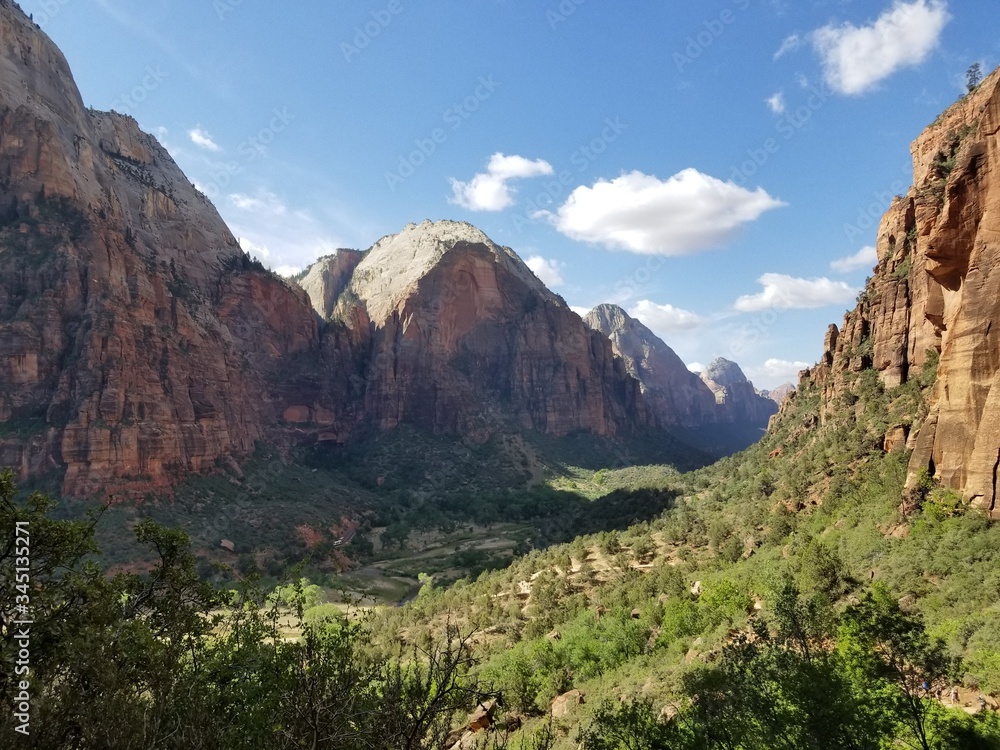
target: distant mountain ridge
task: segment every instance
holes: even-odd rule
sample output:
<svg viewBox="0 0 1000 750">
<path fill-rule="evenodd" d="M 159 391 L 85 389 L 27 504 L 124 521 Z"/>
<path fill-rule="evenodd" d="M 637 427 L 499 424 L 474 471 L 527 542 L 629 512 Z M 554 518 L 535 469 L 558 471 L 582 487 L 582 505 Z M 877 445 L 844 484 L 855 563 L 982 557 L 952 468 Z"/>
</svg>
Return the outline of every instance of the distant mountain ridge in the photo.
<svg viewBox="0 0 1000 750">
<path fill-rule="evenodd" d="M 766 427 L 769 419 L 778 411 L 777 406 L 771 399 L 760 394 L 747 378 L 737 363 L 718 357 L 701 374 L 701 379 L 715 395 L 716 402 L 722 409 L 723 416 L 720 421 L 736 423 L 744 423 Z"/>
<path fill-rule="evenodd" d="M 629 316 L 620 306 L 604 303 L 590 311 L 584 318 L 584 322 L 592 329 L 600 332 L 610 339 L 616 354 L 622 358 L 629 373 L 641 383 L 644 395 L 665 425 L 696 426 L 719 421 L 714 394 L 709 390 L 696 374 L 692 373 L 674 351 L 641 322 Z"/>
<path fill-rule="evenodd" d="M 775 402 L 779 407 L 789 395 L 794 392 L 796 388 L 794 384 L 790 383 L 785 383 L 777 387 L 766 391 L 761 391 L 761 395 L 763 395 Z"/>
<path fill-rule="evenodd" d="M 663 425 L 684 428 L 706 428 L 714 426 L 736 425 L 762 431 L 778 408 L 772 401 L 759 395 L 737 364 L 721 358 L 715 360 L 701 376 L 691 372 L 671 348 L 642 323 L 631 317 L 619 305 L 603 304 L 590 311 L 584 319 L 588 326 L 606 335 L 611 341 L 616 354 L 622 358 L 629 373 L 642 383 L 643 394 Z"/>
</svg>

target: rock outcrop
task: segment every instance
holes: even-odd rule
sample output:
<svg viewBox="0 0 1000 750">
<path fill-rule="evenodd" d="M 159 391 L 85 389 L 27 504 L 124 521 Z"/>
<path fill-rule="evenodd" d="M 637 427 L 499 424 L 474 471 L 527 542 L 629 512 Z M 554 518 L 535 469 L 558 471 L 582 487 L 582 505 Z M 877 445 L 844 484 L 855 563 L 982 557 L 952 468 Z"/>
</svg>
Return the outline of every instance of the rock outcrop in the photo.
<svg viewBox="0 0 1000 750">
<path fill-rule="evenodd" d="M 913 142 L 914 184 L 905 196 L 897 196 L 882 220 L 877 236 L 878 268 L 841 328 L 830 326 L 821 362 L 803 374 L 802 382 L 821 387 L 825 410 L 831 410 L 852 376 L 873 367 L 887 389 L 895 388 L 918 376 L 936 376 L 928 415 L 907 438 L 913 450 L 910 465 L 910 485 L 924 469 L 946 487 L 961 491 L 968 502 L 998 517 L 997 479 L 1000 462 L 1000 328 L 994 324 L 1000 315 L 1000 275 L 992 271 L 1000 262 L 1000 72 L 994 72 L 973 92 L 952 106 Z M 886 442 L 898 445 L 898 429 Z"/>
<path fill-rule="evenodd" d="M 722 420 L 714 394 L 698 375 L 690 371 L 678 355 L 646 326 L 628 315 L 620 306 L 605 303 L 590 311 L 583 320 L 591 328 L 602 333 L 610 339 L 616 353 L 624 362 L 628 372 L 640 382 L 646 399 L 664 425 L 691 427 L 717 423 Z"/>
<path fill-rule="evenodd" d="M 701 379 L 713 394 L 720 413 L 719 421 L 726 423 L 743 423 L 758 426 L 762 428 L 767 426 L 771 416 L 778 412 L 778 406 L 771 399 L 760 394 L 746 377 L 737 363 L 718 357 L 701 373 Z"/>
</svg>

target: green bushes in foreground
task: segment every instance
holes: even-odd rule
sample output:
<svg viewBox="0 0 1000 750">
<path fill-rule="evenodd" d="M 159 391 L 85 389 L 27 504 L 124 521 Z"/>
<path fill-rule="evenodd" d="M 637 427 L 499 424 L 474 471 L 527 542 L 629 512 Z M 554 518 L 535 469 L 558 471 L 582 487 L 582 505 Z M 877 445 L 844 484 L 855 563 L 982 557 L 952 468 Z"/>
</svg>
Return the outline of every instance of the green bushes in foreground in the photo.
<svg viewBox="0 0 1000 750">
<path fill-rule="evenodd" d="M 681 696 L 666 712 L 647 698 L 601 705 L 579 739 L 584 750 L 812 750 L 908 747 L 923 750 L 954 750 L 1000 748 L 1000 719 L 990 711 L 971 716 L 946 708 L 933 698 L 938 689 L 944 689 L 957 666 L 946 657 L 942 643 L 928 636 L 920 618 L 904 612 L 883 587 L 876 587 L 859 602 L 836 616 L 821 597 L 803 598 L 789 580 L 778 594 L 771 622 L 757 621 L 752 633 L 743 633 L 726 646 L 719 662 L 696 667 L 683 676 Z"/>
<path fill-rule="evenodd" d="M 13 540 L 18 522 L 30 529 L 31 694 L 30 737 L 24 738 L 12 709 L 18 689 L 11 666 L 17 643 L 8 604 L 0 632 L 0 739 L 5 747 L 74 748 L 332 748 L 352 750 L 434 750 L 450 746 L 467 713 L 483 700 L 498 696 L 507 710 L 531 717 L 576 680 L 593 678 L 634 663 L 661 648 L 652 631 L 673 628 L 680 635 L 742 619 L 753 603 L 738 585 L 724 580 L 706 590 L 693 609 L 652 608 L 578 613 L 558 637 L 522 642 L 479 669 L 471 637 L 449 626 L 435 638 L 390 650 L 376 648 L 367 624 L 324 612 L 325 617 L 302 618 L 315 592 L 302 582 L 276 594 L 297 611 L 301 637 L 282 639 L 277 605 L 250 584 L 237 592 L 215 590 L 199 579 L 187 537 L 147 522 L 137 529 L 138 540 L 152 549 L 157 561 L 150 571 L 106 577 L 86 556 L 94 553 L 93 524 L 49 520 L 50 501 L 38 494 L 18 505 L 9 473 L 0 477 L 0 535 Z M 1000 722 L 989 712 L 972 717 L 945 708 L 931 696 L 964 670 L 917 616 L 905 610 L 878 584 L 856 602 L 837 612 L 822 591 L 804 597 L 789 577 L 771 594 L 766 616 L 752 616 L 731 637 L 716 659 L 693 664 L 683 673 L 673 702 L 667 706 L 642 698 L 600 705 L 577 739 L 584 749 L 744 750 L 913 747 L 923 750 L 1000 747 Z M 503 730 L 484 734 L 480 747 L 546 750 L 560 739 L 545 723 L 530 727 L 524 738 Z M 15 544 L 0 549 L 0 597 L 15 603 L 20 584 L 13 574 Z"/>
<path fill-rule="evenodd" d="M 316 592 L 302 583 L 280 589 L 269 607 L 265 594 L 250 583 L 237 592 L 217 590 L 200 580 L 187 536 L 146 521 L 137 528 L 138 541 L 152 549 L 155 562 L 149 572 L 107 576 L 87 557 L 96 553 L 93 523 L 50 520 L 51 500 L 39 494 L 17 504 L 11 473 L 0 473 L 0 689 L 0 747 L 105 750 L 159 748 L 233 750 L 303 748 L 435 750 L 444 746 L 451 729 L 491 693 L 469 674 L 474 662 L 469 641 L 451 627 L 435 641 L 389 651 L 373 649 L 366 624 L 332 616 L 302 619 Z M 296 609 L 299 638 L 283 639 L 279 599 Z M 31 621 L 29 646 L 19 639 L 15 603 L 25 603 Z M 29 580 L 14 576 L 26 553 L 15 541 L 18 527 L 28 530 Z M 30 672 L 15 675 L 16 658 L 23 647 L 30 651 Z M 15 696 L 27 692 L 30 709 L 26 717 L 14 715 Z M 491 748 L 505 747 L 506 737 L 491 737 Z"/>
</svg>

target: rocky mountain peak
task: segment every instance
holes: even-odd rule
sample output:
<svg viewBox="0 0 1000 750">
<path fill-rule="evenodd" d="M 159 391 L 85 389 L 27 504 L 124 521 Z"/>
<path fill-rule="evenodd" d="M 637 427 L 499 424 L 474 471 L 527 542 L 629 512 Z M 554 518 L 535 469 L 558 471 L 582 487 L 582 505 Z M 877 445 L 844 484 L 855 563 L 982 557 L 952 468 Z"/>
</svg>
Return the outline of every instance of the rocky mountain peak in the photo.
<svg viewBox="0 0 1000 750">
<path fill-rule="evenodd" d="M 590 311 L 583 319 L 587 326 L 609 338 L 615 353 L 624 363 L 627 371 L 641 383 L 643 391 L 662 423 L 677 426 L 695 426 L 716 421 L 715 401 L 711 393 L 685 365 L 672 349 L 642 323 L 628 315 L 625 310 L 615 304 L 602 304 Z"/>
<path fill-rule="evenodd" d="M 0 465 L 15 467 L 22 478 L 63 471 L 63 493 L 73 495 L 167 487 L 176 476 L 210 466 L 221 456 L 245 456 L 275 421 L 279 398 L 268 382 L 276 359 L 316 346 L 316 326 L 303 294 L 251 264 L 211 203 L 195 188 L 156 139 L 140 130 L 132 117 L 86 109 L 64 57 L 47 36 L 14 3 L 0 0 L 0 337 Z"/>
<path fill-rule="evenodd" d="M 793 393 L 796 389 L 795 385 L 791 383 L 785 383 L 777 387 L 766 391 L 762 391 L 761 395 L 770 399 L 780 406 L 782 404 L 789 394 Z"/>
<path fill-rule="evenodd" d="M 610 303 L 603 303 L 593 308 L 584 318 L 585 322 L 592 328 L 604 332 L 607 336 L 614 332 L 619 332 L 634 326 L 638 321 L 630 317 L 624 309 L 618 305 Z"/>
<path fill-rule="evenodd" d="M 141 131 L 132 117 L 86 109 L 64 56 L 47 35 L 12 2 L 0 4 L 0 170 L 8 177 L 0 183 L 0 209 L 6 210 L 12 201 L 30 205 L 41 196 L 50 201 L 68 200 L 84 216 L 99 216 L 109 233 L 118 234 L 132 250 L 155 264 L 166 263 L 177 277 L 176 282 L 205 293 L 214 287 L 220 271 L 242 254 L 237 242 L 208 199 L 195 189 L 165 149 L 152 136 Z"/>
<path fill-rule="evenodd" d="M 729 386 L 746 384 L 749 382 L 742 370 L 737 363 L 731 361 L 720 357 L 711 362 L 703 372 L 701 376 L 704 381 L 708 382 L 710 381 L 720 386 Z"/>
<path fill-rule="evenodd" d="M 46 34 L 14 3 L 7 0 L 0 0 L 0 79 L 6 84 L 0 91 L 0 105 L 12 108 L 28 104 L 33 108 L 47 110 L 51 116 L 78 118 L 83 116 L 85 109 L 80 93 L 73 80 L 69 65 L 62 53 Z"/>
<path fill-rule="evenodd" d="M 442 263 L 455 261 L 448 257 L 456 252 L 467 252 L 475 247 L 491 256 L 494 265 L 513 275 L 545 300 L 554 301 L 558 300 L 530 270 L 511 248 L 497 245 L 482 231 L 468 223 L 448 220 L 434 222 L 426 220 L 418 224 L 409 224 L 400 233 L 384 237 L 370 248 L 355 270 L 349 287 L 354 296 L 365 305 L 369 318 L 376 324 L 383 324 L 401 302 L 409 296 L 419 281 Z"/>
<path fill-rule="evenodd" d="M 348 249 L 339 249 L 335 253 L 320 258 L 311 265 L 297 282 L 306 292 L 316 313 L 324 320 L 329 320 L 332 316 L 339 298 L 348 285 L 355 270 L 366 255 L 360 251 Z"/>
<path fill-rule="evenodd" d="M 766 426 L 771 416 L 777 412 L 777 404 L 757 391 L 737 363 L 720 357 L 711 362 L 699 377 L 714 394 L 717 403 L 730 414 L 731 421 L 744 422 Z"/>
<path fill-rule="evenodd" d="M 736 364 L 723 359 L 714 361 L 707 372 L 719 379 L 701 377 L 691 372 L 677 354 L 642 322 L 632 318 L 622 307 L 612 304 L 602 304 L 590 311 L 584 318 L 586 325 L 610 338 L 616 355 L 622 359 L 628 372 L 641 382 L 645 396 L 663 424 L 686 428 L 738 424 L 756 430 L 762 429 L 776 408 L 772 403 L 759 397 Z"/>
</svg>

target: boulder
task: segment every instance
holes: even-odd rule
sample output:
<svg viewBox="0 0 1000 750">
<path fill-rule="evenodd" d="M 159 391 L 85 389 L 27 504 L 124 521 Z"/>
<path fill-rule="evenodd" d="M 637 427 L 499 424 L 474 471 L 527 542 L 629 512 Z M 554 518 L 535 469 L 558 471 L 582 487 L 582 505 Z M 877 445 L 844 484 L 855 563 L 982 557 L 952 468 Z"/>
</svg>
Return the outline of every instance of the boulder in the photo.
<svg viewBox="0 0 1000 750">
<path fill-rule="evenodd" d="M 585 703 L 585 694 L 579 690 L 575 689 L 563 694 L 554 699 L 551 705 L 551 715 L 555 718 L 565 718 L 573 711 L 575 707 Z"/>
</svg>

